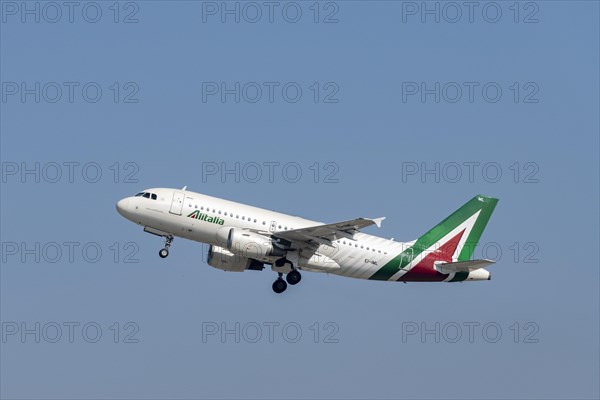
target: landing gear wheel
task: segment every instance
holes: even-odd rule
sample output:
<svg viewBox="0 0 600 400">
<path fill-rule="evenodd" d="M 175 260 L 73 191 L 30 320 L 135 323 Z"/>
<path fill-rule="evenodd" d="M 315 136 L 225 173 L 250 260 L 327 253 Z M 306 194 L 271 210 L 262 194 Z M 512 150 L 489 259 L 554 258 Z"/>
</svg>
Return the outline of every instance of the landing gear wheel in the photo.
<svg viewBox="0 0 600 400">
<path fill-rule="evenodd" d="M 279 294 L 284 292 L 287 288 L 287 283 L 281 278 L 279 278 L 275 280 L 272 286 L 274 292 Z"/>
<path fill-rule="evenodd" d="M 294 269 L 286 275 L 286 281 L 291 285 L 295 285 L 300 282 L 301 278 L 301 275 L 298 270 Z"/>
<path fill-rule="evenodd" d="M 168 250 L 171 245 L 173 241 L 173 236 L 171 235 L 165 237 L 165 247 L 159 251 L 159 256 L 162 258 L 166 258 L 169 254 L 169 250 Z"/>
</svg>

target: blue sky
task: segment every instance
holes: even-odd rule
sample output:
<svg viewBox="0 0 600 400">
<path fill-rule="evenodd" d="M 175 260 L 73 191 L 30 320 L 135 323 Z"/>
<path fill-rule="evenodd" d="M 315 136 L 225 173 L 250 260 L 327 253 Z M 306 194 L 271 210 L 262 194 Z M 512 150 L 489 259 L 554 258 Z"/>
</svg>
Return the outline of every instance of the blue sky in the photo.
<svg viewBox="0 0 600 400">
<path fill-rule="evenodd" d="M 274 3 L 272 13 L 261 3 L 226 3 L 240 15 L 224 13 L 223 3 L 183 1 L 80 2 L 71 11 L 58 3 L 1 1 L 0 49 L 1 111 L 1 315 L 0 396 L 12 398 L 599 398 L 599 156 L 599 3 L 591 1 L 477 2 L 471 11 L 460 3 L 359 1 Z M 226 273 L 205 265 L 205 245 L 178 239 L 166 261 L 156 255 L 163 243 L 117 215 L 115 201 L 147 187 L 183 187 L 196 191 L 330 223 L 361 216 L 387 218 L 382 227 L 367 232 L 412 241 L 479 192 L 501 198 L 475 256 L 497 258 L 491 281 L 454 284 L 406 284 L 362 281 L 305 272 L 302 282 L 279 296 L 272 292 L 273 271 Z M 262 169 L 260 180 L 249 175 L 257 164 Z"/>
</svg>

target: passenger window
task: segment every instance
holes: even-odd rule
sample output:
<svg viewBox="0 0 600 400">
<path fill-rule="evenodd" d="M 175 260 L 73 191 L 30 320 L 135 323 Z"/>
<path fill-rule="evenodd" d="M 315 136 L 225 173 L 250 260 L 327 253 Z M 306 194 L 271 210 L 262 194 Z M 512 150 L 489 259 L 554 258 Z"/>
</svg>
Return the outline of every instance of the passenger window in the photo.
<svg viewBox="0 0 600 400">
<path fill-rule="evenodd" d="M 153 193 L 152 195 L 151 193 L 151 196 L 152 200 L 157 200 L 157 195 Z"/>
</svg>

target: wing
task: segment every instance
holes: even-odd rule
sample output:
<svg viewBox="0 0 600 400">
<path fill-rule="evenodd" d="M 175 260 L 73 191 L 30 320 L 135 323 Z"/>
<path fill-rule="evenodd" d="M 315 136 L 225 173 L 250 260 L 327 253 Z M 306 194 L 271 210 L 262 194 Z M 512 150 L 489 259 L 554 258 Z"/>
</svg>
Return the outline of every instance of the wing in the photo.
<svg viewBox="0 0 600 400">
<path fill-rule="evenodd" d="M 478 260 L 472 260 L 455 262 L 447 263 L 435 263 L 435 267 L 440 273 L 447 274 L 458 272 L 470 272 L 478 269 L 483 268 L 495 263 L 495 261 L 487 259 L 480 259 Z"/>
<path fill-rule="evenodd" d="M 307 242 L 311 244 L 322 244 L 332 246 L 332 241 L 344 238 L 354 240 L 354 235 L 361 229 L 373 225 L 380 227 L 385 217 L 372 219 L 368 218 L 359 218 L 351 220 L 329 224 L 324 224 L 298 229 L 274 232 L 275 237 L 286 240 L 290 242 Z"/>
</svg>

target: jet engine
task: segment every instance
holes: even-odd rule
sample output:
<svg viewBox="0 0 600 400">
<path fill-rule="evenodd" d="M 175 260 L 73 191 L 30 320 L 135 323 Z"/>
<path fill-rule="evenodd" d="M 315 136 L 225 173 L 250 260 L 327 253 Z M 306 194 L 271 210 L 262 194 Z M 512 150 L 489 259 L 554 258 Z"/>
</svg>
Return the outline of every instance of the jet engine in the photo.
<svg viewBox="0 0 600 400">
<path fill-rule="evenodd" d="M 230 252 L 244 257 L 253 258 L 278 257 L 285 257 L 286 251 L 274 245 L 272 240 L 268 237 L 260 234 L 236 228 L 231 228 L 223 227 L 217 233 L 217 241 L 226 249 Z"/>
<path fill-rule="evenodd" d="M 207 263 L 212 267 L 226 271 L 241 272 L 247 269 L 254 270 L 260 270 L 264 269 L 264 264 L 256 260 L 236 255 L 221 247 L 211 245 L 208 250 Z"/>
</svg>

